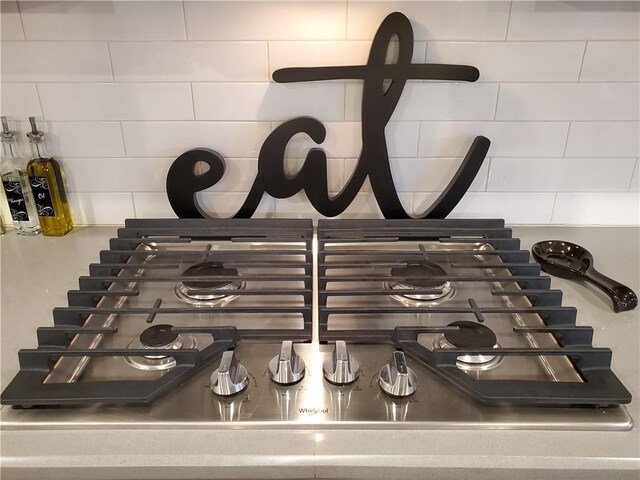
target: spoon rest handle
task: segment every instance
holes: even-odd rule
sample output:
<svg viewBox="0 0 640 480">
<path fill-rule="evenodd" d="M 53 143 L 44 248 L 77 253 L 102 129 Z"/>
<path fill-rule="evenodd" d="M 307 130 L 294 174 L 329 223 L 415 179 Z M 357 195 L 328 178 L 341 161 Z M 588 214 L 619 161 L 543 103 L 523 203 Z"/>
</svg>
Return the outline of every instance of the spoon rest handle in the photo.
<svg viewBox="0 0 640 480">
<path fill-rule="evenodd" d="M 609 296 L 613 304 L 613 310 L 617 313 L 634 309 L 638 303 L 637 295 L 628 287 L 602 274 L 593 267 L 583 274 L 585 279 L 602 290 Z"/>
</svg>

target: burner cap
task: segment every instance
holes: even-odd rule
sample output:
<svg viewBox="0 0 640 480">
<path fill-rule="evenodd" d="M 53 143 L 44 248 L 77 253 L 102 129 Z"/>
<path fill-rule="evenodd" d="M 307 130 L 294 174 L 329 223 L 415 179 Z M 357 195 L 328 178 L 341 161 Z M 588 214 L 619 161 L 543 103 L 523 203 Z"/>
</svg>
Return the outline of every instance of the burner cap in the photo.
<svg viewBox="0 0 640 480">
<path fill-rule="evenodd" d="M 410 263 L 405 267 L 400 267 L 392 268 L 391 273 L 392 277 L 409 277 L 417 275 L 420 276 L 444 276 L 448 274 L 443 267 L 436 263 L 427 261 L 423 261 L 418 263 Z M 442 287 L 447 281 L 442 279 L 420 278 L 408 278 L 406 279 L 399 280 L 400 283 L 418 288 L 435 288 Z"/>
<path fill-rule="evenodd" d="M 149 347 L 161 347 L 170 344 L 176 340 L 179 334 L 172 331 L 172 326 L 167 324 L 158 324 L 145 329 L 140 335 L 140 341 L 142 345 Z"/>
<path fill-rule="evenodd" d="M 238 276 L 238 270 L 231 268 L 224 268 L 221 262 L 208 261 L 193 265 L 185 270 L 182 274 L 184 276 Z M 185 286 L 188 288 L 197 289 L 217 289 L 225 287 L 233 283 L 232 280 L 191 281 L 186 280 L 181 282 Z"/>
<path fill-rule="evenodd" d="M 482 324 L 470 321 L 458 321 L 449 324 L 449 326 L 456 326 L 460 328 L 456 331 L 449 331 L 444 333 L 446 340 L 455 347 L 460 348 L 493 348 L 497 342 L 496 334 L 488 327 Z"/>
</svg>

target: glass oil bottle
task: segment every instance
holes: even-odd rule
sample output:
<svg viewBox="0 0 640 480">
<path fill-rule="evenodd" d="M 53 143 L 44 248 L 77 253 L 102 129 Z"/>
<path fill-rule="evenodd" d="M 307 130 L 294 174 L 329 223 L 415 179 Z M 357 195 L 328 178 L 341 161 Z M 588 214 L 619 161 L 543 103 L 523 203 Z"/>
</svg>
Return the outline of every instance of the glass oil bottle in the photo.
<svg viewBox="0 0 640 480">
<path fill-rule="evenodd" d="M 32 131 L 27 134 L 32 154 L 32 158 L 27 165 L 27 173 L 29 177 L 43 234 L 51 236 L 63 236 L 73 228 L 71 213 L 64 185 L 63 173 L 57 161 L 49 155 L 45 141 L 45 134 L 37 129 L 35 117 L 29 117 Z"/>
<path fill-rule="evenodd" d="M 15 132 L 9 130 L 6 117 L 2 116 L 1 120 L 3 129 L 0 135 L 0 140 L 2 144 L 2 157 L 0 167 L 2 182 L 13 223 L 17 234 L 26 235 L 37 235 L 41 230 L 36 207 L 29 180 L 25 168 L 27 160 L 18 154 Z"/>
</svg>

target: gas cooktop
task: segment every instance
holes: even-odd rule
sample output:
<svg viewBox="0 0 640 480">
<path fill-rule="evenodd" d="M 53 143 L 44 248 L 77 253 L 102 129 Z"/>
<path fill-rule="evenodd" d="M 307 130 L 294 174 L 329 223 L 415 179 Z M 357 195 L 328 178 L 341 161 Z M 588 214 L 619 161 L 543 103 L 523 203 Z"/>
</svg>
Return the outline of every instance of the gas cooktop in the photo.
<svg viewBox="0 0 640 480">
<path fill-rule="evenodd" d="M 576 325 L 577 309 L 561 306 L 562 292 L 550 289 L 550 279 L 543 275 L 501 220 L 320 220 L 315 231 L 311 221 L 243 219 L 221 220 L 184 219 L 180 220 L 129 220 L 80 281 L 80 289 L 68 292 L 69 306 L 53 309 L 54 325 L 38 328 L 38 348 L 19 351 L 20 371 L 1 395 L 3 428 L 157 425 L 183 427 L 229 426 L 312 427 L 500 428 L 628 430 L 633 424 L 623 405 L 632 397 L 610 369 L 611 349 L 592 347 L 593 329 Z"/>
</svg>

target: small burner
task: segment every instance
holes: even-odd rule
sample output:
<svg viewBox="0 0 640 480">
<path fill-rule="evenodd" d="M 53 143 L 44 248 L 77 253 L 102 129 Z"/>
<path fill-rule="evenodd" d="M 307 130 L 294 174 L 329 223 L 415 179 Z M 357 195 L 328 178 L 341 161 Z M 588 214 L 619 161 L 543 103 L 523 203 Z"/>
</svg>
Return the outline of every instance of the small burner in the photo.
<svg viewBox="0 0 640 480">
<path fill-rule="evenodd" d="M 458 327 L 458 330 L 446 332 L 435 337 L 433 344 L 434 348 L 456 348 L 463 349 L 486 348 L 499 348 L 496 335 L 490 328 L 485 325 L 476 322 L 468 321 L 455 321 L 447 326 Z M 498 366 L 502 361 L 503 357 L 498 355 L 488 355 L 463 355 L 457 358 L 456 366 L 462 370 L 471 371 L 483 371 L 492 369 Z"/>
<path fill-rule="evenodd" d="M 183 348 L 196 348 L 196 339 L 191 335 L 182 335 L 172 331 L 172 325 L 160 324 L 149 327 L 142 332 L 139 337 L 130 342 L 128 346 L 129 349 L 143 349 L 151 351 L 161 349 L 168 349 L 177 350 Z M 177 364 L 175 358 L 167 355 L 146 355 L 142 356 L 135 356 L 125 357 L 126 362 L 135 368 L 148 371 L 155 370 L 167 370 L 174 367 Z"/>
<path fill-rule="evenodd" d="M 477 348 L 493 348 L 497 342 L 497 338 L 494 332 L 489 328 L 482 324 L 470 321 L 457 321 L 448 325 L 451 326 L 457 326 L 458 330 L 444 333 L 445 339 L 456 348 L 466 349 Z"/>
<path fill-rule="evenodd" d="M 419 306 L 427 304 L 437 304 L 442 303 L 452 298 L 455 293 L 455 288 L 450 282 L 440 279 L 428 278 L 446 276 L 447 272 L 443 267 L 436 263 L 425 260 L 417 263 L 410 263 L 404 267 L 391 268 L 391 277 L 405 277 L 401 280 L 385 282 L 384 287 L 391 290 L 431 289 L 440 291 L 436 293 L 414 294 L 403 293 L 396 295 L 392 295 L 393 298 L 408 306 Z M 419 276 L 424 278 L 406 278 L 406 277 Z"/>
<path fill-rule="evenodd" d="M 246 286 L 244 282 L 236 280 L 184 280 L 177 283 L 174 292 L 179 299 L 186 303 L 203 306 L 223 305 L 237 298 L 239 295 L 232 295 L 231 291 L 243 289 Z M 222 263 L 210 261 L 207 261 L 190 266 L 181 274 L 184 276 L 196 277 L 217 276 L 238 276 L 238 270 L 233 268 L 225 268 Z"/>
<path fill-rule="evenodd" d="M 144 346 L 152 348 L 164 347 L 173 343 L 178 338 L 178 334 L 172 331 L 172 325 L 158 324 L 160 325 L 155 325 L 144 330 L 140 336 L 140 341 Z"/>
</svg>

